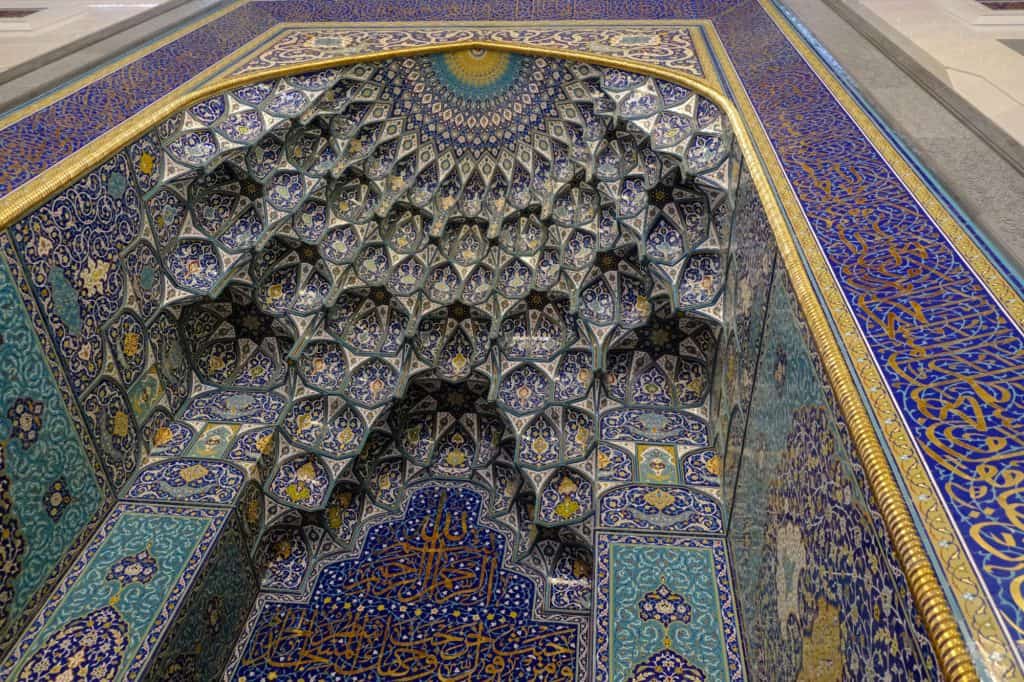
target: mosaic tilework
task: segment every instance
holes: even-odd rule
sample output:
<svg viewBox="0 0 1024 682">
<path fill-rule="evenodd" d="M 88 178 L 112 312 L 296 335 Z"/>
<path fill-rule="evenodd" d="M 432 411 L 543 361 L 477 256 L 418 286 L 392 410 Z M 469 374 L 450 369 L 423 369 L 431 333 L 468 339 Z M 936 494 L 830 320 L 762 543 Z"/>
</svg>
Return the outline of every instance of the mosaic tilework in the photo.
<svg viewBox="0 0 1024 682">
<path fill-rule="evenodd" d="M 597 547 L 595 680 L 745 680 L 736 612 L 730 579 L 724 539 L 665 536 L 633 536 L 614 533 L 598 533 Z"/>
<path fill-rule="evenodd" d="M 41 319 L 35 321 L 36 333 L 54 348 L 50 364 L 67 380 L 68 390 L 86 416 L 90 433 L 102 456 L 101 466 L 111 486 L 117 488 L 127 479 L 139 459 L 137 423 L 127 389 L 131 383 L 150 384 L 143 370 L 156 363 L 155 353 L 149 353 L 147 335 L 139 333 L 137 318 L 115 315 L 129 294 L 126 279 L 117 266 L 118 251 L 133 241 L 141 226 L 140 206 L 127 155 L 121 153 L 6 232 L 8 258 L 18 276 L 27 280 L 23 297 L 28 305 L 38 305 Z"/>
<path fill-rule="evenodd" d="M 38 680 L 54 679 L 63 674 L 73 679 L 102 679 L 139 674 L 153 653 L 180 600 L 187 591 L 224 522 L 226 513 L 218 510 L 119 504 L 111 512 L 36 618 L 0 666 L 0 673 L 13 679 Z"/>
<path fill-rule="evenodd" d="M 16 251 L 35 275 L 50 331 L 72 354 L 63 361 L 108 458 L 105 469 L 125 501 L 174 504 L 172 518 L 218 507 L 246 526 L 205 550 L 253 557 L 264 591 L 300 596 L 321 576 L 320 558 L 353 545 L 380 514 L 402 512 L 406 488 L 418 481 L 469 482 L 486 493 L 488 520 L 508 536 L 506 557 L 527 573 L 540 611 L 585 629 L 592 596 L 596 485 L 589 462 L 599 425 L 596 396 L 608 391 L 600 426 L 619 440 L 655 435 L 672 453 L 676 482 L 709 470 L 684 446 L 707 446 L 706 401 L 720 311 L 718 254 L 727 242 L 735 173 L 729 130 L 717 108 L 684 88 L 623 72 L 487 51 L 454 53 L 295 76 L 209 99 L 172 118 L 12 229 Z M 139 659 L 133 647 L 170 626 L 145 620 L 167 604 L 141 602 L 131 618 L 112 605 L 81 615 L 58 609 L 39 627 L 61 652 L 103 628 L 108 653 L 86 662 L 92 675 L 136 657 L 138 669 L 180 670 L 195 660 L 195 637 L 223 617 L 202 607 L 223 586 L 241 604 L 254 592 L 245 569 L 230 581 L 215 565 L 198 577 L 174 629 L 188 634 Z M 652 487 L 659 464 L 650 449 L 635 459 L 644 480 L 605 492 L 604 526 L 709 533 L 723 530 L 716 495 L 683 485 Z M 160 576 L 160 561 L 148 542 L 109 569 L 125 591 Z M 555 668 L 589 675 L 588 647 L 581 638 L 566 643 Z M 25 666 L 60 665 L 46 643 Z M 592 380 L 605 352 L 615 369 L 604 384 Z M 93 219 L 90 200 L 116 218 L 110 225 Z M 515 111 L 525 96 L 536 106 L 530 117 Z M 72 248 L 77 238 L 89 238 L 89 251 Z M 77 231 L 60 220 L 70 209 Z M 36 409 L 24 404 L 28 424 Z"/>
<path fill-rule="evenodd" d="M 1018 630 L 1024 622 L 1024 609 L 1009 584 L 1020 567 L 1006 548 L 1022 544 L 1022 531 L 1003 501 L 1015 497 L 1022 458 L 1005 456 L 1024 448 L 1018 423 L 1024 407 L 1020 368 L 1024 335 L 927 214 L 797 52 L 784 50 L 768 63 L 763 58 L 767 44 L 785 44 L 786 38 L 761 8 L 751 5 L 746 10 L 725 16 L 716 24 L 809 220 L 816 240 L 824 254 L 884 379 L 888 383 L 923 461 L 970 555 L 979 567 L 980 587 L 989 592 L 1004 627 Z M 989 661 L 999 677 L 1020 666 L 1001 652 Z M 837 176 L 832 149 L 842 154 L 844 168 L 854 169 L 849 177 Z M 745 40 L 752 32 L 763 37 L 758 41 Z M 1020 658 L 1019 643 L 1008 654 Z"/>
<path fill-rule="evenodd" d="M 0 262 L 0 453 L 0 624 L 0 652 L 6 652 L 17 633 L 52 588 L 55 580 L 68 565 L 105 508 L 105 486 L 86 447 L 79 440 L 75 424 L 49 371 L 31 316 L 27 314 L 6 263 Z"/>
<path fill-rule="evenodd" d="M 729 535 L 749 670 L 755 679 L 935 679 L 935 658 L 910 602 L 903 574 L 895 564 L 888 538 L 872 505 L 865 500 L 863 473 L 855 462 L 849 434 L 823 384 L 785 277 L 778 277 L 771 289 L 762 363 L 757 376 L 746 439 L 730 455 L 741 458 Z"/>
<path fill-rule="evenodd" d="M 232 506 L 241 489 L 245 476 L 244 472 L 239 468 L 227 463 L 205 461 L 197 459 L 175 459 L 154 464 L 140 470 L 123 494 L 123 498 L 141 501 L 175 500 L 192 504 L 211 504 Z"/>
<path fill-rule="evenodd" d="M 120 457 L 114 480 L 121 484 L 139 455 L 174 460 L 146 465 L 123 492 L 124 499 L 233 504 L 247 475 L 265 480 L 270 523 L 292 510 L 327 513 L 335 485 L 355 485 L 357 503 L 394 510 L 399 488 L 419 477 L 524 485 L 534 526 L 582 526 L 578 541 L 587 546 L 595 493 L 591 474 L 580 467 L 594 449 L 597 427 L 594 367 L 610 363 L 616 367 L 601 428 L 621 438 L 656 437 L 706 446 L 708 429 L 702 415 L 720 311 L 721 265 L 737 168 L 730 132 L 718 108 L 686 88 L 612 69 L 505 52 L 465 50 L 295 75 L 212 97 L 167 120 L 123 154 L 75 186 L 79 197 L 98 196 L 124 215 L 101 249 L 120 248 L 128 275 L 109 282 L 75 274 L 64 288 L 79 304 L 101 294 L 104 306 L 126 305 L 102 330 L 87 315 L 70 343 L 90 344 L 89 358 L 112 353 L 117 373 L 99 378 L 94 364 L 77 366 L 97 431 Z M 12 230 L 41 269 L 64 256 L 46 230 L 61 205 L 50 204 Z M 242 427 L 268 426 L 281 436 L 281 448 L 240 468 L 196 459 L 228 457 Z M 106 251 L 86 263 L 87 271 L 109 269 Z M 57 338 L 67 324 L 58 310 L 52 316 Z M 532 525 L 518 543 L 527 553 Z M 523 502 L 501 510 L 518 515 Z M 683 513 L 679 503 L 663 513 Z"/>
<path fill-rule="evenodd" d="M 442 19 L 509 21 L 523 20 L 636 19 L 700 18 L 738 3 L 734 0 L 708 0 L 683 6 L 665 2 L 636 2 L 627 14 L 612 1 L 574 6 L 532 1 L 509 7 L 468 3 L 461 7 L 438 7 L 416 3 L 354 3 L 339 7 L 332 3 L 291 1 L 241 4 L 226 16 L 219 16 L 202 26 L 45 107 L 41 112 L 0 129 L 0 140 L 9 152 L 0 168 L 0 195 L 5 194 L 94 140 L 101 132 L 110 129 L 217 63 L 219 59 L 237 49 L 279 23 L 298 21 L 388 21 Z M 63 132 L 59 145 L 37 131 L 59 129 Z"/>
<path fill-rule="evenodd" d="M 257 573 L 254 565 L 238 558 L 246 556 L 249 545 L 239 515 L 233 513 L 195 581 L 195 585 L 181 605 L 173 624 L 167 631 L 149 665 L 146 679 L 165 681 L 186 679 L 203 680 L 216 680 L 225 668 L 232 649 L 257 593 Z"/>
<path fill-rule="evenodd" d="M 772 63 L 773 73 L 780 73 L 781 77 L 795 79 L 809 74 L 808 67 L 791 52 L 784 36 L 779 33 L 763 13 L 762 9 L 751 2 L 740 6 L 741 11 L 731 11 L 723 13 L 717 24 L 729 49 L 735 48 L 734 60 L 740 68 L 741 75 L 751 81 L 758 81 L 759 75 L 755 69 L 762 69 L 767 66 L 759 56 L 764 53 L 759 47 L 755 53 L 749 49 L 753 46 L 760 45 L 766 40 L 774 41 L 772 54 L 787 55 L 788 63 Z M 813 108 L 817 111 L 836 110 L 837 104 L 817 80 L 805 79 L 801 88 L 786 87 L 786 91 L 814 92 Z M 298 5 L 288 8 L 283 7 L 284 3 L 275 3 L 273 10 L 280 16 L 286 16 L 290 13 L 297 15 L 311 6 Z M 881 174 L 879 181 L 899 192 L 903 191 L 887 169 L 875 164 Z M 761 90 L 755 88 L 750 90 L 756 106 L 763 108 L 771 106 L 770 101 L 760 96 Z M 769 120 L 768 134 L 785 137 L 790 131 L 784 126 L 773 126 Z M 947 247 L 938 242 L 934 247 L 923 248 L 921 252 L 932 254 L 939 253 L 948 254 Z M 995 589 L 1000 587 L 999 572 L 995 571 L 986 574 Z M 858 131 L 850 128 L 843 133 L 856 143 L 861 144 Z M 1008 602 L 1004 608 L 1005 615 L 1010 618 L 1020 611 Z M 761 37 L 760 41 L 746 39 L 752 31 Z M 999 444 L 1004 436 L 996 434 L 995 439 L 987 442 Z M 927 286 L 915 286 L 914 290 L 920 292 L 929 290 Z M 783 163 L 792 163 L 793 157 L 783 155 Z M 1012 334 L 1004 340 L 1012 345 L 1016 336 Z M 20 154 L 17 158 L 32 159 L 33 154 Z M 837 130 L 829 130 L 830 139 L 836 139 Z M 975 551 L 985 554 L 985 548 L 977 545 Z M 1008 357 L 1005 352 L 1000 351 L 993 357 Z M 991 509 L 998 509 L 998 506 L 980 508 L 982 512 Z M 914 319 L 907 319 L 909 325 L 918 324 Z M 899 376 L 893 376 L 892 380 L 903 381 Z M 978 306 L 971 305 L 971 310 L 978 311 Z M 981 293 L 981 300 L 986 300 L 987 296 Z M 993 314 L 998 316 L 999 312 L 993 308 Z M 646 5 L 641 11 L 648 11 Z M 930 306 L 922 306 L 922 311 Z M 1012 532 L 1012 527 L 1007 527 L 1008 531 Z M 967 381 L 968 386 L 975 385 Z M 974 287 L 973 282 L 968 288 Z"/>
<path fill-rule="evenodd" d="M 775 98 L 778 92 L 794 93 L 809 103 L 808 112 L 836 113 L 838 106 L 819 82 L 812 77 L 806 64 L 798 60 L 783 36 L 765 19 L 762 9 L 753 3 L 746 3 L 719 18 L 718 25 L 738 67 L 763 119 L 777 106 L 779 111 L 791 111 L 794 101 L 778 102 Z M 903 192 L 895 176 L 877 159 L 870 160 L 869 175 L 859 175 L 853 182 L 863 187 L 862 178 L 868 177 L 894 191 Z M 839 115 L 831 120 L 838 121 L 836 128 L 828 130 L 829 139 L 833 142 L 838 139 L 857 141 L 861 140 L 859 132 Z M 299 3 L 273 3 L 268 10 L 280 17 L 288 17 L 292 12 L 296 17 L 314 5 Z M 776 139 L 784 141 L 792 131 L 781 118 L 768 116 L 766 122 L 767 131 Z M 960 267 L 955 257 L 942 242 L 930 242 L 920 251 L 939 260 L 948 256 L 955 267 Z M 806 147 L 790 147 L 790 154 L 783 154 L 783 162 L 789 167 L 795 168 L 813 153 L 813 149 Z M 599 4 L 580 9 L 572 8 L 572 12 L 588 12 L 600 9 L 613 13 L 623 9 Z M 830 205 L 842 211 L 842 201 L 850 197 L 837 194 L 826 198 Z M 798 190 L 803 198 L 814 196 L 814 184 L 799 184 Z M 651 11 L 666 11 L 663 7 L 644 4 L 636 10 L 640 13 Z M 67 291 L 66 283 L 57 275 L 53 285 L 56 291 Z M 968 302 L 968 308 L 978 311 L 977 301 L 988 301 L 986 294 L 980 294 L 981 298 Z M 228 43 L 235 37 L 230 28 L 225 26 L 223 44 Z M 872 321 L 869 312 L 862 311 L 865 320 L 875 329 L 885 328 Z M 914 292 L 928 292 L 929 288 L 915 281 Z M 64 311 L 73 325 L 75 320 L 72 308 L 65 306 Z M 779 58 L 768 63 L 762 58 L 765 53 L 776 54 Z M 919 323 L 909 318 L 904 325 L 904 329 L 912 329 Z M 834 178 L 831 187 L 843 187 L 844 178 Z M 831 226 L 820 224 L 816 228 L 824 234 L 831 230 Z M 372 10 L 361 8 L 353 10 L 347 8 L 332 11 L 380 11 L 378 7 Z M 30 160 L 36 158 L 32 153 L 13 156 Z M 808 115 L 803 120 L 809 122 L 821 121 L 814 115 Z M 843 276 L 857 272 L 856 268 L 852 267 L 843 272 Z M 833 147 L 822 145 L 816 149 L 828 149 L 830 155 Z M 894 375 L 891 379 L 899 383 L 905 379 Z M 524 11 L 517 5 L 516 9 L 501 10 L 511 12 Z M 825 214 L 808 210 L 811 217 Z M 1011 618 L 1015 612 L 1010 605 L 1007 613 Z M 1000 357 L 1012 357 L 1012 353 L 1001 353 Z M 932 306 L 923 306 L 923 310 L 939 309 Z M 879 253 L 890 253 L 886 247 L 880 249 Z M 405 8 L 397 11 L 422 11 L 414 9 Z M 985 553 L 985 548 L 975 548 L 977 552 Z M 37 130 L 48 130 L 48 126 L 42 125 Z M 121 92 L 132 91 L 122 85 Z M 172 69 L 165 72 L 172 78 L 177 76 L 170 73 Z M 157 70 L 161 78 L 165 78 L 165 73 Z M 994 308 L 990 308 L 994 315 L 1000 314 Z M 798 82 L 798 87 L 791 86 L 793 82 Z M 889 196 L 880 192 L 876 196 Z M 52 145 L 57 152 L 59 145 Z M 856 201 L 860 195 L 851 197 Z M 903 343 L 897 338 L 894 343 Z M 466 8 L 462 9 L 466 11 L 476 11 Z M 90 117 L 77 117 L 84 120 Z M 919 213 L 914 219 L 921 218 Z M 870 245 L 864 248 L 875 248 Z"/>
<path fill-rule="evenodd" d="M 531 28 L 512 29 L 467 27 L 462 30 L 451 24 L 441 29 L 393 29 L 359 30 L 351 27 L 341 28 L 324 27 L 287 29 L 256 51 L 252 57 L 232 68 L 232 73 L 243 74 L 286 65 L 414 46 L 475 40 L 489 40 L 547 48 L 580 50 L 595 54 L 607 54 L 661 65 L 700 78 L 704 73 L 688 31 L 675 29 L 638 29 L 628 26 L 603 26 L 599 29 L 578 27 L 562 30 Z"/>
<path fill-rule="evenodd" d="M 480 517 L 485 496 L 471 487 L 448 486 L 443 488 L 426 486 L 411 492 L 402 517 L 370 526 L 359 551 L 321 568 L 310 598 L 298 601 L 261 600 L 254 613 L 248 637 L 242 641 L 239 661 L 228 679 L 254 680 L 273 675 L 279 680 L 309 679 L 309 675 L 353 680 L 458 678 L 473 679 L 586 679 L 586 673 L 577 657 L 586 654 L 587 627 L 578 616 L 535 616 L 535 603 L 540 595 L 535 578 L 507 567 L 508 535 Z"/>
</svg>

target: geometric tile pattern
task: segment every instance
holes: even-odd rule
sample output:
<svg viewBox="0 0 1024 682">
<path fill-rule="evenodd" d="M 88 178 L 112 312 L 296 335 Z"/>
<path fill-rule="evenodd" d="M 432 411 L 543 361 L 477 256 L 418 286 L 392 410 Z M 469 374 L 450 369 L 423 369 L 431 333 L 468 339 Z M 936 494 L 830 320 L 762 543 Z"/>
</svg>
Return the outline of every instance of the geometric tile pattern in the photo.
<svg viewBox="0 0 1024 682">
<path fill-rule="evenodd" d="M 333 69 L 250 85 L 199 103 L 169 119 L 132 148 L 135 188 L 120 169 L 104 179 L 105 191 L 122 198 L 137 190 L 145 236 L 123 251 L 148 320 L 126 310 L 107 333 L 120 375 L 98 384 L 94 410 L 121 399 L 163 443 L 151 454 L 224 456 L 232 441 L 229 424 L 274 427 L 268 457 L 258 459 L 273 523 L 296 510 L 330 516 L 336 486 L 376 509 L 397 509 L 397 491 L 415 479 L 474 480 L 490 490 L 497 479 L 522 478 L 520 498 L 507 500 L 504 520 L 522 531 L 519 552 L 528 551 L 534 527 L 581 526 L 575 540 L 589 547 L 595 483 L 584 465 L 596 444 L 598 393 L 604 392 L 602 426 L 628 439 L 652 431 L 691 445 L 707 445 L 707 424 L 700 415 L 713 358 L 732 186 L 739 164 L 731 149 L 731 135 L 718 107 L 687 89 L 650 78 L 568 61 L 483 50 L 466 50 Z M 146 468 L 148 494 L 187 501 L 231 500 L 242 480 L 234 467 L 189 461 Z M 138 438 L 99 414 L 109 425 L 111 442 L 138 453 Z M 170 411 L 184 403 L 176 422 L 158 409 L 165 392 Z M 215 492 L 208 488 L 217 476 L 236 481 Z M 533 510 L 525 527 L 517 517 L 525 503 Z M 595 370 L 607 366 L 604 386 L 594 383 Z M 142 496 L 140 478 L 127 494 Z"/>
<path fill-rule="evenodd" d="M 180 510 L 235 509 L 258 544 L 254 556 L 266 591 L 300 594 L 322 577 L 321 556 L 355 545 L 371 519 L 403 512 L 409 486 L 431 481 L 472 487 L 487 507 L 476 512 L 510 533 L 504 556 L 527 571 L 538 611 L 585 629 L 592 599 L 593 539 L 597 494 L 591 460 L 599 430 L 615 431 L 617 444 L 648 436 L 689 449 L 708 446 L 706 403 L 721 311 L 722 253 L 729 240 L 732 183 L 739 168 L 728 127 L 716 106 L 685 88 L 612 69 L 501 52 L 464 51 L 293 76 L 219 95 L 179 113 L 11 229 L 13 250 L 40 290 L 45 334 L 61 346 L 60 362 L 104 457 L 101 470 L 125 502 L 169 504 Z M 84 665 L 93 676 L 128 670 L 139 638 L 157 631 L 118 610 L 123 596 L 163 575 L 151 542 L 114 563 L 105 576 L 121 586 L 105 605 L 80 614 L 60 611 L 44 622 L 45 642 L 16 661 L 35 670 Z M 639 496 L 648 506 L 603 521 L 615 527 L 721 532 L 721 514 L 715 496 L 681 484 L 674 489 L 621 488 L 609 494 Z M 39 407 L 28 400 L 14 404 L 22 441 L 33 438 Z M 110 651 L 80 664 L 71 651 L 96 636 Z M 587 647 L 581 637 L 565 650 L 581 676 L 589 669 Z M 49 515 L 62 514 L 68 482 L 56 481 Z M 263 498 L 244 486 L 250 478 L 263 483 Z M 199 617 L 192 607 L 175 631 Z M 139 619 L 157 606 L 140 604 Z M 658 468 L 645 456 L 642 471 Z"/>
<path fill-rule="evenodd" d="M 758 3 L 692 3 L 680 8 L 651 2 L 627 9 L 611 4 L 516 3 L 514 7 L 496 9 L 501 18 L 575 18 L 620 16 L 626 10 L 635 17 L 700 16 L 716 16 L 716 26 L 756 108 L 787 172 L 791 171 L 795 191 L 810 218 L 817 221 L 810 228 L 824 238 L 824 251 L 841 275 L 840 285 L 847 291 L 872 346 L 884 346 L 899 362 L 880 361 L 879 366 L 890 369 L 906 359 L 898 354 L 918 347 L 902 343 L 911 337 L 896 335 L 885 339 L 884 307 L 902 299 L 860 299 L 861 309 L 855 301 L 857 264 L 838 265 L 844 256 L 870 259 L 891 252 L 894 238 L 901 248 L 913 240 L 915 249 L 951 266 L 943 275 L 943 282 L 957 281 L 959 290 L 943 287 L 943 306 L 921 305 L 920 297 L 933 290 L 915 276 L 932 282 L 937 271 L 925 266 L 907 274 L 905 292 L 925 317 L 900 319 L 901 331 L 920 330 L 933 322 L 954 337 L 965 303 L 972 312 L 987 316 L 980 324 L 1012 345 L 1018 337 L 1009 319 L 996 308 L 995 297 L 973 285 L 978 282 L 925 211 L 938 215 L 941 207 L 910 206 L 911 193 L 881 155 L 876 155 L 865 133 L 844 111 L 785 37 Z M 219 56 L 214 50 L 229 50 L 252 37 L 252 33 L 279 20 L 307 19 L 313 16 L 309 2 L 252 3 L 154 55 L 153 59 L 123 70 L 94 90 L 84 91 L 48 109 L 40 116 L 4 130 L 4 147 L 13 151 L 4 162 L 4 187 L 17 186 L 69 150 L 79 148 L 90 138 L 70 132 L 61 145 L 52 144 L 47 131 L 56 130 L 61 119 L 92 125 L 92 120 L 116 121 L 169 90 Z M 108 353 L 102 337 L 99 344 L 63 352 L 69 361 L 89 366 L 89 353 L 101 347 L 110 367 L 137 381 L 137 390 L 126 397 L 108 384 L 94 386 L 90 429 L 98 433 L 105 452 L 124 453 L 135 442 L 150 442 L 152 436 L 165 437 L 162 429 L 179 434 L 194 427 L 170 421 L 170 406 L 146 400 L 147 396 L 172 394 L 183 387 L 160 374 L 158 390 L 153 380 L 142 382 L 135 361 L 126 354 Z M 86 252 L 82 265 L 89 277 L 69 277 L 62 264 L 38 268 L 31 276 L 36 283 L 44 281 L 69 329 L 85 328 L 88 336 L 100 337 L 89 318 L 107 285 L 120 286 L 120 272 L 104 271 L 103 259 Z M 398 3 L 374 4 L 372 8 L 353 6 L 317 10 L 319 19 L 415 18 L 436 16 L 430 6 L 414 7 Z M 842 222 L 845 218 L 863 224 L 850 210 L 868 196 L 888 214 L 880 216 L 871 240 L 862 244 L 864 251 L 852 255 L 843 251 L 857 226 Z M 150 289 L 154 252 L 141 248 L 124 260 L 132 293 L 144 306 L 157 298 Z M 848 150 L 863 173 L 852 176 L 832 175 L 826 183 L 821 181 Z M 113 197 L 125 198 L 112 164 L 105 169 L 102 184 Z M 171 344 L 156 344 L 146 352 L 162 354 L 167 367 L 174 368 L 175 352 Z M 114 463 L 105 470 L 120 484 L 135 464 Z M 998 412 L 1012 415 L 1019 392 L 1002 395 Z M 967 381 L 956 383 L 958 395 L 948 397 L 950 405 L 971 392 L 978 384 Z M 995 523 L 1001 508 L 979 502 L 964 513 L 996 514 Z M 1012 622 L 1020 610 L 1004 599 L 1000 608 L 1005 622 Z M 952 343 L 943 361 L 956 362 L 967 350 Z M 124 320 L 116 327 L 121 339 L 132 339 L 132 320 Z M 907 374 L 889 373 L 884 379 L 898 388 L 907 380 Z M 1006 585 L 994 578 L 985 591 L 1007 595 Z M 262 448 L 244 448 L 242 457 L 250 456 L 255 469 Z M 989 552 L 985 546 L 971 546 L 968 555 L 984 558 Z M 927 316 L 950 309 L 950 324 Z M 989 359 L 997 363 L 1014 355 L 999 349 Z M 906 420 L 910 423 L 928 425 L 928 414 Z M 929 450 L 940 474 L 943 455 Z M 976 334 L 970 332 L 970 353 L 978 349 Z M 457 10 L 468 17 L 480 10 L 465 6 Z M 814 144 L 813 136 L 824 134 L 829 144 Z M 793 125 L 797 105 L 801 123 L 816 129 Z M 45 146 L 59 156 L 51 157 L 36 152 Z M 133 441 L 131 433 L 138 426 L 143 438 Z M 909 396 L 912 390 L 893 390 L 897 397 Z M 140 425 L 119 415 L 149 420 Z M 926 389 L 929 381 L 918 376 L 919 388 Z M 777 57 L 770 63 L 763 60 L 766 51 Z M 735 413 L 732 423 L 743 423 L 743 415 Z M 908 402 L 899 409 L 912 411 L 916 407 Z M 661 439 L 644 437 L 643 441 L 661 443 Z M 998 438 L 984 442 L 998 445 Z M 962 500 L 951 500 L 955 508 Z"/>
</svg>

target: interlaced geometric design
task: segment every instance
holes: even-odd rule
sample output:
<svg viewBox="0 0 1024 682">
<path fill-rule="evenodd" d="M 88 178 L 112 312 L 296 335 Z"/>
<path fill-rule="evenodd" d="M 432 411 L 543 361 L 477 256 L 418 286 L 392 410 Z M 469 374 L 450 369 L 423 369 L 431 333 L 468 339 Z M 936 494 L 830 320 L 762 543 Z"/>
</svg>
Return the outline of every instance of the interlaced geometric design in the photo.
<svg viewBox="0 0 1024 682">
<path fill-rule="evenodd" d="M 483 51 L 465 51 L 352 65 L 250 85 L 197 104 L 160 125 L 160 174 L 143 199 L 163 274 L 163 305 L 174 317 L 195 378 L 191 393 L 214 405 L 216 390 L 234 400 L 262 392 L 277 410 L 260 423 L 273 424 L 279 443 L 264 486 L 279 512 L 320 513 L 339 542 L 345 509 L 367 505 L 396 510 L 402 487 L 422 478 L 470 480 L 492 492 L 490 513 L 518 531 L 524 553 L 540 527 L 572 527 L 575 540 L 588 545 L 595 490 L 591 463 L 603 408 L 667 410 L 667 421 L 707 432 L 701 411 L 713 362 L 734 184 L 739 170 L 727 121 L 712 103 L 683 87 L 636 74 L 571 61 Z"/>
</svg>

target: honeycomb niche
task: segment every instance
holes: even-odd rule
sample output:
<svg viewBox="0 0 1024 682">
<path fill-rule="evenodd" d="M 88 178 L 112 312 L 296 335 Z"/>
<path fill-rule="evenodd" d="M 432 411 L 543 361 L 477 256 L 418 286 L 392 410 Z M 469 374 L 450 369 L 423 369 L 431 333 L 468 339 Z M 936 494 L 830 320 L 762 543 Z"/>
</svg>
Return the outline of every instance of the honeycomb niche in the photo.
<svg viewBox="0 0 1024 682">
<path fill-rule="evenodd" d="M 165 671 L 195 668 L 248 680 L 294 675 L 374 679 L 348 633 L 395 633 L 394 652 L 417 640 L 416 670 L 373 673 L 386 676 L 452 677 L 480 664 L 507 678 L 584 679 L 596 659 L 590 645 L 604 537 L 632 533 L 644 557 L 628 563 L 664 576 L 629 608 L 676 603 L 679 619 L 689 612 L 665 582 L 664 556 L 702 555 L 708 599 L 728 601 L 719 445 L 757 349 L 737 346 L 735 327 L 760 329 L 727 292 L 736 231 L 754 232 L 767 225 L 722 111 L 684 86 L 586 63 L 489 51 L 466 51 L 354 64 L 245 86 L 207 99 L 167 119 L 104 168 L 104 187 L 132 236 L 104 236 L 103 246 L 117 262 L 117 295 L 97 283 L 110 323 L 60 310 L 77 331 L 63 335 L 68 373 L 102 449 L 104 472 L 123 505 L 144 505 L 153 518 L 219 518 L 232 529 L 195 543 L 213 559 L 196 580 L 156 658 Z M 82 631 L 115 628 L 111 646 L 128 642 L 120 631 L 143 628 L 113 601 L 34 643 L 23 666 L 35 666 Z M 674 650 L 637 654 L 638 670 L 739 671 L 739 653 L 694 663 Z M 180 530 L 146 534 L 178 543 L 141 545 L 122 561 L 159 570 L 186 544 Z M 479 653 L 431 655 L 464 628 L 479 628 Z M 317 623 L 314 639 L 295 641 L 301 623 Z M 203 641 L 217 636 L 217 657 L 202 658 Z M 665 547 L 647 547 L 645 538 L 672 538 Z M 723 606 L 714 617 L 734 624 L 734 613 Z M 122 531 L 112 514 L 110 538 Z"/>
<path fill-rule="evenodd" d="M 489 493 L 492 514 L 516 532 L 516 556 L 527 554 L 540 529 L 549 529 L 574 546 L 591 546 L 597 489 L 593 461 L 603 418 L 609 429 L 628 429 L 640 409 L 656 416 L 693 447 L 708 446 L 706 400 L 721 318 L 721 293 L 737 165 L 727 122 L 714 104 L 678 85 L 587 64 L 501 53 L 432 56 L 362 64 L 244 87 L 193 106 L 159 126 L 159 169 L 143 199 L 164 276 L 162 309 L 173 314 L 192 376 L 183 427 L 196 431 L 232 412 L 243 426 L 264 425 L 265 490 L 273 524 L 281 518 L 317 518 L 329 535 L 343 542 L 340 502 L 363 509 L 396 509 L 404 487 L 419 479 L 471 481 Z"/>
</svg>

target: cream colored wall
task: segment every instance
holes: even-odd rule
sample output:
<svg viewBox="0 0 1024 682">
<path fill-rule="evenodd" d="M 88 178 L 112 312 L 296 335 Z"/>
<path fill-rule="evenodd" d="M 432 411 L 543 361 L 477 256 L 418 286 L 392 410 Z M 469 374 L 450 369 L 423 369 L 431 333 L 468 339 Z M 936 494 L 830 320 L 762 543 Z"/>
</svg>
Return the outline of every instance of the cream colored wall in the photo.
<svg viewBox="0 0 1024 682">
<path fill-rule="evenodd" d="M 1024 145 L 1024 55 L 1003 44 L 1000 39 L 1024 40 L 1024 11 L 990 10 L 976 0 L 841 0 L 843 5 L 858 14 L 914 58 L 918 65 L 945 83 L 1019 143 Z"/>
<path fill-rule="evenodd" d="M 161 5 L 168 6 L 180 4 L 180 0 L 1 0 L 0 7 L 7 9 L 42 9 L 37 12 L 22 18 L 0 19 L 0 78 L 3 73 L 55 50 L 71 46 L 76 42 L 88 37 L 108 33 L 122 21 L 159 9 Z"/>
</svg>

